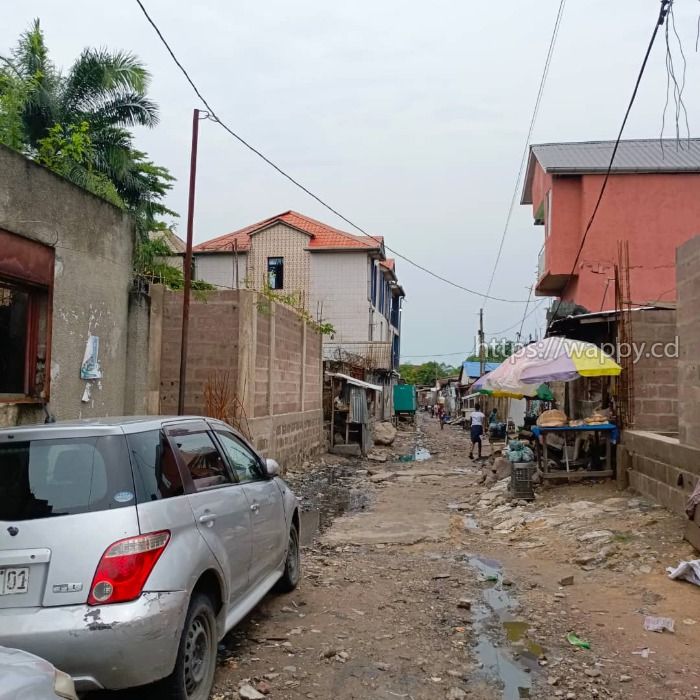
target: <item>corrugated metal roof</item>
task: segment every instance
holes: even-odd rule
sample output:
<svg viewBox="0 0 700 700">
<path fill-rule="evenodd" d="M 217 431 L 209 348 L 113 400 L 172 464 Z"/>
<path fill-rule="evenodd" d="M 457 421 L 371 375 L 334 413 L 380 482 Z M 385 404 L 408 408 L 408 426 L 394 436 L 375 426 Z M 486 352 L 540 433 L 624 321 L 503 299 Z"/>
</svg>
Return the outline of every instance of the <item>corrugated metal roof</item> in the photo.
<svg viewBox="0 0 700 700">
<path fill-rule="evenodd" d="M 468 361 L 463 363 L 463 375 L 476 378 L 481 377 L 480 364 L 478 361 Z M 496 369 L 501 364 L 496 362 L 485 362 L 485 372 L 487 373 Z"/>
<path fill-rule="evenodd" d="M 383 387 L 376 385 L 363 381 L 342 373 L 327 373 L 327 376 L 332 377 L 343 379 L 345 381 L 349 384 L 359 387 L 372 390 L 376 392 L 383 392 Z"/>
<path fill-rule="evenodd" d="M 672 173 L 693 172 L 700 173 L 700 137 L 691 139 L 656 139 L 624 140 L 620 142 L 613 164 L 612 173 Z M 523 204 L 532 204 L 532 182 L 536 161 L 548 174 L 575 174 L 602 173 L 607 172 L 615 141 L 592 141 L 537 144 L 531 146 L 521 202 Z"/>
</svg>

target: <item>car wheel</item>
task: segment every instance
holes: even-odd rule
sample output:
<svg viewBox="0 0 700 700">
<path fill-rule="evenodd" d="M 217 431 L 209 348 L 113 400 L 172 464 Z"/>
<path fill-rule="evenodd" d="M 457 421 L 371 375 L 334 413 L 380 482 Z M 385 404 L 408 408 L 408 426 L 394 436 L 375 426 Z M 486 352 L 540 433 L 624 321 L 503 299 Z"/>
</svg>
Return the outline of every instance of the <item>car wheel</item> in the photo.
<svg viewBox="0 0 700 700">
<path fill-rule="evenodd" d="M 290 529 L 287 553 L 284 571 L 277 585 L 278 590 L 282 592 L 290 592 L 296 588 L 301 577 L 301 562 L 300 555 L 299 532 L 294 524 Z"/>
<path fill-rule="evenodd" d="M 212 603 L 208 595 L 196 594 L 191 601 L 179 645 L 175 668 L 172 674 L 163 681 L 164 690 L 170 700 L 206 700 L 210 697 L 216 666 L 217 638 L 217 629 L 216 618 Z"/>
</svg>

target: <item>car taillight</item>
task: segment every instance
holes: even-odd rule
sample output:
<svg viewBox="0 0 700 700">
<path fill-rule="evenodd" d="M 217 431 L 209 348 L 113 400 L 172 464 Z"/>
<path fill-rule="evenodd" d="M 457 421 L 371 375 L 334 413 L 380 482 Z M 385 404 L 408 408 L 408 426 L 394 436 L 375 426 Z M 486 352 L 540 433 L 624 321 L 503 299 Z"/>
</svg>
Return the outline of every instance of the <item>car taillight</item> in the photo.
<svg viewBox="0 0 700 700">
<path fill-rule="evenodd" d="M 140 596 L 147 579 L 170 539 L 170 531 L 161 531 L 117 541 L 109 547 L 102 556 L 92 582 L 88 599 L 88 605 L 99 605 L 130 601 Z"/>
</svg>

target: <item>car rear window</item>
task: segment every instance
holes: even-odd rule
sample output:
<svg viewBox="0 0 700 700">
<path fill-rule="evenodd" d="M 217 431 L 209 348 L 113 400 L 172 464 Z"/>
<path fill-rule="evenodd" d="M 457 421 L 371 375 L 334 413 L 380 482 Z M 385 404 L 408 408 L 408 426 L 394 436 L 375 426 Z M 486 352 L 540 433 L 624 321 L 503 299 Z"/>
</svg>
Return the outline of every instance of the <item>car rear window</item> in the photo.
<svg viewBox="0 0 700 700">
<path fill-rule="evenodd" d="M 140 503 L 178 496 L 184 493 L 183 485 L 176 458 L 165 435 L 159 429 L 127 435 L 127 439 L 132 461 L 138 501 Z"/>
<path fill-rule="evenodd" d="M 124 436 L 112 436 L 9 442 L 0 443 L 0 520 L 29 520 L 119 508 L 135 504 L 134 486 Z"/>
</svg>

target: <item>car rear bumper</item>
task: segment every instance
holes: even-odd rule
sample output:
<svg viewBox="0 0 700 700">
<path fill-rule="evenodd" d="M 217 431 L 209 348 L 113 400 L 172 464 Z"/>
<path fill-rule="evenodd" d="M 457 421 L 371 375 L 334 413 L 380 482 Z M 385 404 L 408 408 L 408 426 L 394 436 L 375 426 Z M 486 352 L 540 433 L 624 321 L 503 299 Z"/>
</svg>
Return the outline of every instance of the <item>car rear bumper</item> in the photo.
<svg viewBox="0 0 700 700">
<path fill-rule="evenodd" d="M 46 659 L 73 677 L 77 690 L 105 689 L 119 689 L 146 684 L 167 676 L 172 672 L 189 601 L 187 591 L 145 593 L 137 600 L 127 603 L 90 607 L 86 605 L 38 608 L 14 608 L 0 609 L 0 645 L 22 649 Z"/>
</svg>

